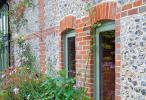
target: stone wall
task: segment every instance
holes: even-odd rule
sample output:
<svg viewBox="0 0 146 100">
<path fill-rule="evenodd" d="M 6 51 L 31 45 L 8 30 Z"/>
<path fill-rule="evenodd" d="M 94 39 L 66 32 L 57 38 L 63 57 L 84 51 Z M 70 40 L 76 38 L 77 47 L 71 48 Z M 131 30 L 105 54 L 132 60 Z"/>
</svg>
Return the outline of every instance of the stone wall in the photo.
<svg viewBox="0 0 146 100">
<path fill-rule="evenodd" d="M 12 49 L 11 47 L 12 54 L 11 58 L 12 56 L 12 64 L 10 65 L 16 66 L 20 65 L 20 57 L 19 56 L 20 50 L 16 44 L 15 43 Z"/>
<path fill-rule="evenodd" d="M 120 22 L 121 24 L 122 29 L 121 30 L 121 55 L 122 59 L 121 72 L 121 96 L 123 100 L 145 100 L 146 96 L 146 80 L 145 82 L 146 76 L 146 67 L 145 69 L 146 61 L 146 16 L 145 14 L 141 14 L 139 15 L 135 15 L 129 16 L 125 18 L 122 18 Z"/>
<path fill-rule="evenodd" d="M 10 2 L 11 6 L 10 4 L 10 9 L 13 9 L 14 11 L 12 15 L 10 16 L 11 18 L 11 29 L 13 33 L 13 37 L 15 34 L 32 34 L 34 32 L 38 32 L 39 30 L 39 25 L 38 20 L 39 22 L 39 16 L 38 18 L 39 14 L 38 5 L 38 0 L 32 0 L 32 7 L 27 7 L 24 12 L 24 14 L 22 18 L 19 20 L 26 20 L 24 21 L 20 21 L 18 22 L 16 18 L 18 17 L 16 17 L 17 15 L 17 8 L 19 4 L 19 0 L 14 0 Z M 20 11 L 19 13 L 21 13 Z M 16 23 L 18 24 L 15 24 Z"/>
<path fill-rule="evenodd" d="M 123 4 L 128 4 L 128 3 L 136 1 L 137 0 L 116 0 L 118 3 Z"/>
<path fill-rule="evenodd" d="M 28 34 L 32 34 L 32 33 L 40 31 L 39 30 L 39 14 L 38 1 L 40 0 L 32 0 L 33 2 L 32 3 L 32 7 L 27 8 L 25 11 L 24 16 L 27 20 L 28 21 L 25 26 L 20 29 L 20 33 Z"/>
<path fill-rule="evenodd" d="M 62 19 L 66 16 L 68 15 L 72 15 L 78 18 L 80 18 L 86 16 L 88 14 L 85 10 L 84 7 L 85 9 L 86 4 L 93 1 L 94 0 L 45 0 L 45 17 L 46 15 L 45 24 L 46 28 L 54 26 L 58 26 L 61 19 Z"/>
<path fill-rule="evenodd" d="M 146 86 L 145 77 L 146 71 L 145 73 L 146 57 L 146 26 L 145 28 L 146 22 L 146 1 L 144 0 L 137 0 L 135 1 L 130 3 L 123 6 L 119 9 L 117 10 L 116 17 L 116 36 L 118 36 L 119 37 L 117 42 L 116 49 L 116 59 L 117 59 L 116 64 L 116 87 L 115 85 L 116 91 L 116 99 L 119 100 L 145 100 L 146 96 Z"/>
<path fill-rule="evenodd" d="M 48 67 L 59 67 L 59 54 L 61 50 L 60 45 L 59 46 L 61 38 L 59 34 L 60 33 L 51 33 L 53 34 L 49 34 L 46 38 L 45 42 L 46 52 L 46 63 Z"/>
</svg>

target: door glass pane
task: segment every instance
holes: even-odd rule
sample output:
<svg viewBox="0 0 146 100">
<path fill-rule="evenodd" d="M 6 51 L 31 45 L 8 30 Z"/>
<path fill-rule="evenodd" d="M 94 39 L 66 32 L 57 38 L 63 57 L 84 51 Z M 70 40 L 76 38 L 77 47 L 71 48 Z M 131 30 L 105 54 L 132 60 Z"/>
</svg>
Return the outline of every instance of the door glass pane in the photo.
<svg viewBox="0 0 146 100">
<path fill-rule="evenodd" d="M 108 31 L 104 32 L 101 32 L 100 35 L 100 71 L 101 71 L 100 75 L 101 80 L 100 84 L 101 88 L 101 99 L 104 100 L 114 100 L 115 90 L 115 31 Z"/>
<path fill-rule="evenodd" d="M 67 41 L 68 41 L 68 76 L 71 77 L 75 77 L 75 37 L 69 37 Z"/>
</svg>

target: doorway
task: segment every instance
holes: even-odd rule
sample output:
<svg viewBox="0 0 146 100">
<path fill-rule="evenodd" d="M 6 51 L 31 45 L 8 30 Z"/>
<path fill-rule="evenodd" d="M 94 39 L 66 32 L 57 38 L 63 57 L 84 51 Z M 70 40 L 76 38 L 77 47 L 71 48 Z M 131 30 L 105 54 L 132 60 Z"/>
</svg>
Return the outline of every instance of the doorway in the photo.
<svg viewBox="0 0 146 100">
<path fill-rule="evenodd" d="M 103 23 L 99 28 L 96 29 L 96 64 L 95 68 L 96 72 L 95 77 L 96 82 L 95 85 L 96 89 L 95 94 L 95 100 L 115 100 L 115 32 L 114 28 L 115 26 L 114 22 Z"/>
</svg>

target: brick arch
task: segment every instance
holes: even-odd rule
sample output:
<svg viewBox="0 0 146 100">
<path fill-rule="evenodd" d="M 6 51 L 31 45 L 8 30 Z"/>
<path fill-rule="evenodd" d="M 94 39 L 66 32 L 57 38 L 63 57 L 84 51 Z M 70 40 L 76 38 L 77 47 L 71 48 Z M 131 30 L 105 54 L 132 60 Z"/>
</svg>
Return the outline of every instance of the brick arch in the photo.
<svg viewBox="0 0 146 100">
<path fill-rule="evenodd" d="M 104 2 L 99 4 L 98 4 L 94 7 L 91 9 L 90 20 L 91 20 L 91 24 L 93 24 L 99 21 L 106 20 L 115 20 L 116 8 L 116 4 L 117 6 L 116 2 Z"/>
<path fill-rule="evenodd" d="M 76 28 L 76 17 L 70 15 L 65 17 L 63 17 L 65 18 L 60 21 L 60 32 L 63 33 L 66 31 L 71 30 Z"/>
</svg>

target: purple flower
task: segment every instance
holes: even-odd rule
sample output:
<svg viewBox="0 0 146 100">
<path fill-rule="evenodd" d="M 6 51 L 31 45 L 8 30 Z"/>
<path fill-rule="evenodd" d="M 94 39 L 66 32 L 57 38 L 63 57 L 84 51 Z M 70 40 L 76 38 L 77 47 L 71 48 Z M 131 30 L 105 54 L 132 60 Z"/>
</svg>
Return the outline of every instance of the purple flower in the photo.
<svg viewBox="0 0 146 100">
<path fill-rule="evenodd" d="M 81 88 L 83 84 L 83 82 L 81 81 L 77 81 L 75 85 L 73 86 L 75 90 L 76 89 Z"/>
<path fill-rule="evenodd" d="M 21 1 L 19 0 L 15 0 L 16 3 L 19 3 Z"/>
</svg>

